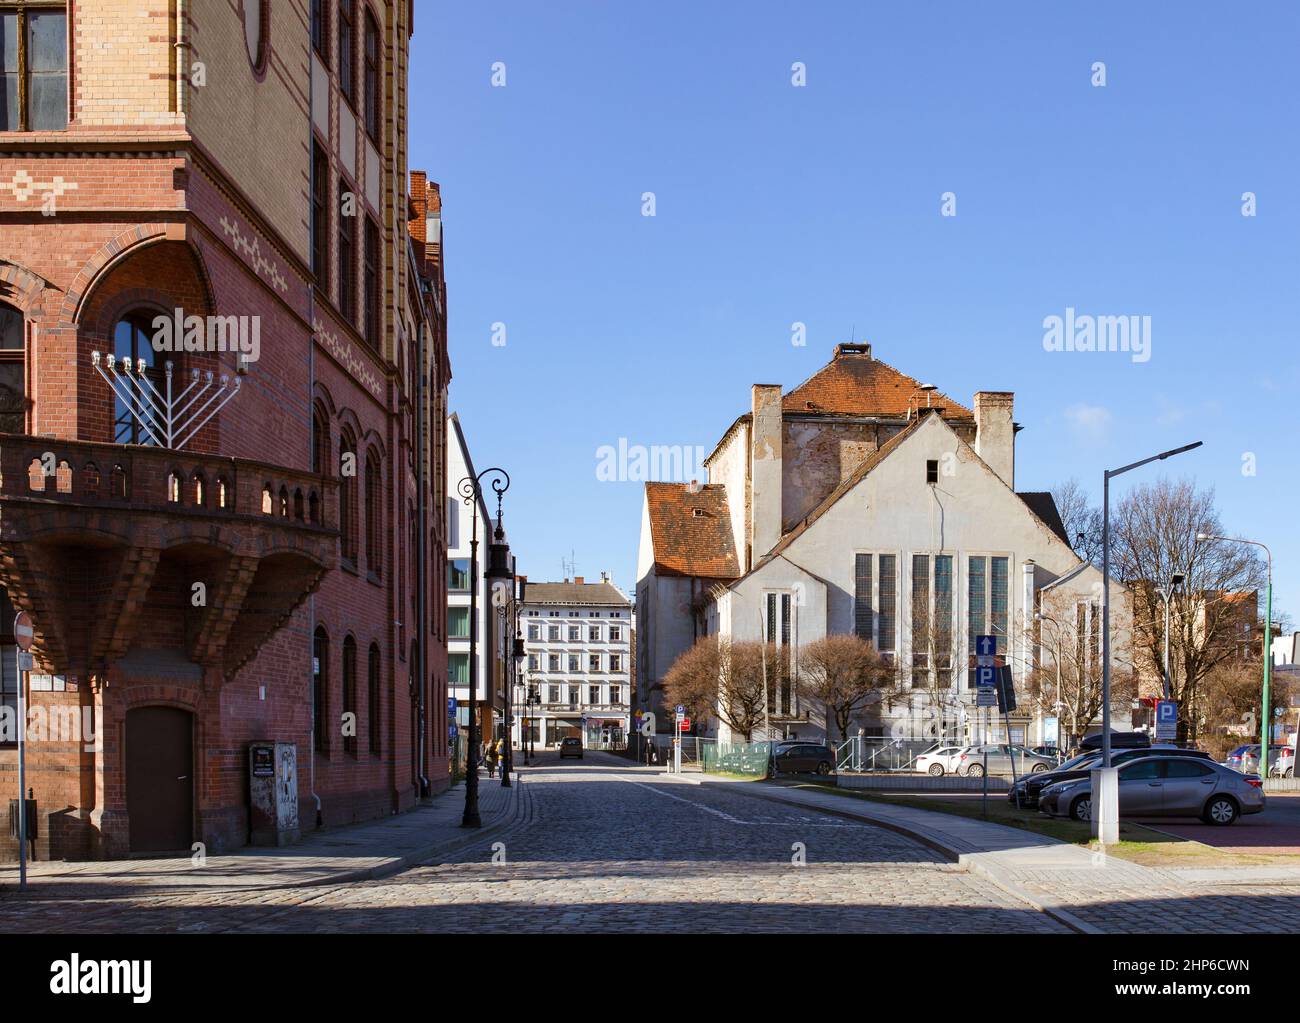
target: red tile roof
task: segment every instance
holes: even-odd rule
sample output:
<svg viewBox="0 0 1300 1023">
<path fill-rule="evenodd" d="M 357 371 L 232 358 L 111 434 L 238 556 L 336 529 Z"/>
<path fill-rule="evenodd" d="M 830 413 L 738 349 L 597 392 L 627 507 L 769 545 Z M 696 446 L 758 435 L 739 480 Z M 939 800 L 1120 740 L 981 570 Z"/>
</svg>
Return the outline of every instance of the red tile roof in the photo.
<svg viewBox="0 0 1300 1023">
<path fill-rule="evenodd" d="M 814 413 L 905 418 L 910 410 L 927 407 L 927 395 L 917 380 L 872 357 L 868 345 L 839 345 L 832 361 L 784 397 L 783 410 L 787 413 Z M 931 391 L 928 398 L 930 406 L 940 409 L 940 415 L 949 420 L 972 420 L 974 415 L 970 410 L 937 391 Z"/>
<path fill-rule="evenodd" d="M 661 575 L 677 575 L 731 580 L 739 577 L 740 571 L 725 488 L 717 484 L 703 484 L 697 493 L 691 493 L 688 484 L 649 482 L 645 484 L 656 572 Z"/>
</svg>

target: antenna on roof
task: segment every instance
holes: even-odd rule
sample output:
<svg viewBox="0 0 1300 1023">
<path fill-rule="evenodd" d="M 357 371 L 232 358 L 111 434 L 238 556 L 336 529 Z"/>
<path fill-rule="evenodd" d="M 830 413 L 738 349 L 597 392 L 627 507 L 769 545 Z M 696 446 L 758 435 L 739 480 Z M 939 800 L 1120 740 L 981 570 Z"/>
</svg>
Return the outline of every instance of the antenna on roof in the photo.
<svg viewBox="0 0 1300 1023">
<path fill-rule="evenodd" d="M 575 552 L 571 549 L 570 556 L 566 559 L 562 557 L 562 576 L 566 582 L 571 578 L 575 577 L 576 567 Z"/>
</svg>

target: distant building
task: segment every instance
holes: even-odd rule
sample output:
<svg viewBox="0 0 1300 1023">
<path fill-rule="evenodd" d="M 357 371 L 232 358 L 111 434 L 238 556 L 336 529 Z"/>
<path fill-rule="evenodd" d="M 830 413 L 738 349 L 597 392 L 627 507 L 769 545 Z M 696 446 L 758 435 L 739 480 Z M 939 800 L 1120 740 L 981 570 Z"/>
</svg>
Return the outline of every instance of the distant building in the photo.
<svg viewBox="0 0 1300 1023">
<path fill-rule="evenodd" d="M 566 736 L 581 736 L 586 748 L 623 749 L 627 743 L 632 686 L 632 602 L 604 575 L 599 583 L 588 583 L 580 576 L 560 582 L 528 583 L 523 604 L 522 628 L 526 654 L 521 691 L 540 696 L 540 704 L 533 703 L 528 726 L 531 741 L 539 747 L 554 747 Z"/>
</svg>

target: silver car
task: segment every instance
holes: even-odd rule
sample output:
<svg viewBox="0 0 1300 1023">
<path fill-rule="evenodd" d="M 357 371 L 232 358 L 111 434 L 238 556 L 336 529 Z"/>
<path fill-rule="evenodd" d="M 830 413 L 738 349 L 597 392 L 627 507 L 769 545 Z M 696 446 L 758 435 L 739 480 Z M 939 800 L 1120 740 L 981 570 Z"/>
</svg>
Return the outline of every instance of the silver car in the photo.
<svg viewBox="0 0 1300 1023">
<path fill-rule="evenodd" d="M 986 744 L 964 747 L 955 762 L 955 772 L 970 777 L 981 777 L 987 770 L 990 775 L 1017 775 L 1025 773 L 1040 773 L 1059 766 L 1056 758 L 1037 755 L 1022 746 L 1003 744 Z"/>
<path fill-rule="evenodd" d="M 1132 760 L 1118 768 L 1120 817 L 1133 818 L 1162 817 L 1199 817 L 1209 824 L 1230 825 L 1241 815 L 1261 812 L 1266 806 L 1261 780 L 1208 760 L 1157 756 Z M 1084 821 L 1091 820 L 1092 806 L 1091 777 L 1050 785 L 1039 794 L 1039 810 L 1050 815 Z"/>
</svg>

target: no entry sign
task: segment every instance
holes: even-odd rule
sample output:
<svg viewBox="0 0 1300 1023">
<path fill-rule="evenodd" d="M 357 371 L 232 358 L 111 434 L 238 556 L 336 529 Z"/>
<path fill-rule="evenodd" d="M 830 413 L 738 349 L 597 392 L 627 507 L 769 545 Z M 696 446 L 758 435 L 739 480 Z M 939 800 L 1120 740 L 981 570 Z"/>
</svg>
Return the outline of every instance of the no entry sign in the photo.
<svg viewBox="0 0 1300 1023">
<path fill-rule="evenodd" d="M 16 616 L 14 622 L 14 632 L 16 644 L 21 651 L 29 651 L 34 641 L 34 629 L 31 617 L 25 612 L 19 611 Z"/>
</svg>

